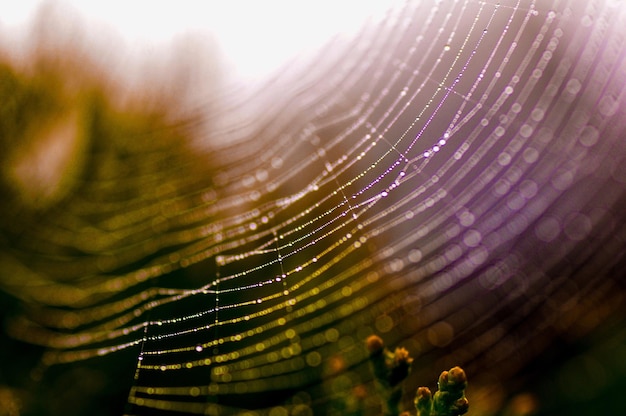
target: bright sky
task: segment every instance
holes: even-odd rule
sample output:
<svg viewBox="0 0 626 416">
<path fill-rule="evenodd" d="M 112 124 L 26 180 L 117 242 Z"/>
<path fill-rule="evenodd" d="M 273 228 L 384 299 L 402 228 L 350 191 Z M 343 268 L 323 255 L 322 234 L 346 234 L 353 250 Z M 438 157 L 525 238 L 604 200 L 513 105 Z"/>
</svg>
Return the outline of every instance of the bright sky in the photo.
<svg viewBox="0 0 626 416">
<path fill-rule="evenodd" d="M 390 1 L 362 0 L 312 0 L 308 1 L 280 0 L 118 0 L 97 1 L 93 0 L 63 0 L 86 18 L 93 19 L 113 28 L 130 41 L 168 42 L 174 35 L 189 31 L 213 33 L 222 49 L 237 72 L 244 78 L 262 76 L 270 72 L 300 51 L 314 48 L 338 33 L 355 33 L 370 15 L 381 16 L 390 5 Z M 26 23 L 42 0 L 0 0 L 0 25 L 14 26 Z"/>
</svg>

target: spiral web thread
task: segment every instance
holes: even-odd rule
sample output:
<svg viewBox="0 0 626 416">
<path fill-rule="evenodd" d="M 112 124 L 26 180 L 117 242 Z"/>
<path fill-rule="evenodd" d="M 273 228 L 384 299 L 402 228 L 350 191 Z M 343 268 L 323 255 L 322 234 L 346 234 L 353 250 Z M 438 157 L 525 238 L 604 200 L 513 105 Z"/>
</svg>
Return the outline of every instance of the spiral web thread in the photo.
<svg viewBox="0 0 626 416">
<path fill-rule="evenodd" d="M 225 138 L 209 159 L 216 163 L 213 177 L 190 177 L 184 162 L 169 160 L 168 151 L 140 141 L 128 154 L 132 175 L 118 175 L 114 169 L 86 181 L 68 209 L 49 216 L 10 255 L 23 275 L 36 275 L 43 284 L 19 289 L 39 305 L 12 330 L 16 337 L 48 347 L 42 363 L 51 366 L 133 351 L 138 359 L 128 402 L 129 415 L 161 411 L 222 415 L 250 410 L 273 414 L 304 409 L 318 413 L 356 385 L 370 383 L 362 341 L 374 331 L 434 360 L 423 367 L 426 373 L 461 363 L 467 371 L 495 369 L 503 377 L 514 376 L 549 343 L 553 332 L 583 334 L 616 311 L 624 295 L 614 268 L 624 261 L 624 161 L 626 10 L 618 1 L 461 1 L 417 2 L 390 10 L 383 22 L 365 27 L 349 44 L 331 43 L 310 61 L 294 63 L 287 72 L 254 91 L 234 91 L 223 111 L 249 113 L 214 135 Z"/>
</svg>

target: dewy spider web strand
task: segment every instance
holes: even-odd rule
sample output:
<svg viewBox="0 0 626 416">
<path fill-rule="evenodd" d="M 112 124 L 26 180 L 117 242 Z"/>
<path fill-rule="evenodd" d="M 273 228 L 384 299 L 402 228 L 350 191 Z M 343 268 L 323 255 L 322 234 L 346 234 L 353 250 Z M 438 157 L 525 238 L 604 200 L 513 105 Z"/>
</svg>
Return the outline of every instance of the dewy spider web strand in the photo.
<svg viewBox="0 0 626 416">
<path fill-rule="evenodd" d="M 616 283 L 576 272 L 553 277 L 542 295 L 521 303 L 546 283 L 545 271 L 559 269 L 570 256 L 582 251 L 581 240 L 606 220 L 596 211 L 619 206 L 621 193 L 600 192 L 622 179 L 612 166 L 596 176 L 582 162 L 608 160 L 613 167 L 623 161 L 623 149 L 614 141 L 625 129 L 613 116 L 623 115 L 624 41 L 618 32 L 625 13 L 598 1 L 584 9 L 572 2 L 464 2 L 406 5 L 353 43 L 354 52 L 308 73 L 290 96 L 273 104 L 271 92 L 257 91 L 269 114 L 264 116 L 256 144 L 244 141 L 216 150 L 226 162 L 213 180 L 198 184 L 174 178 L 185 166 L 166 163 L 160 175 L 149 174 L 169 158 L 158 151 L 142 159 L 141 172 L 120 189 L 101 205 L 99 196 L 120 180 L 114 175 L 87 182 L 83 202 L 43 224 L 42 233 L 15 252 L 17 256 L 39 253 L 32 270 L 52 265 L 49 277 L 42 273 L 51 293 L 65 286 L 77 295 L 45 303 L 13 328 L 18 337 L 52 348 L 43 358 L 48 366 L 139 348 L 134 384 L 127 399 L 133 414 L 149 409 L 198 413 L 234 413 L 257 404 L 232 402 L 232 396 L 274 392 L 278 398 L 258 406 L 269 412 L 298 407 L 287 398 L 293 389 L 311 391 L 310 408 L 338 398 L 323 387 L 346 374 L 356 383 L 370 381 L 357 372 L 367 357 L 355 344 L 375 330 L 417 345 L 427 355 L 457 339 L 472 338 L 455 357 L 471 365 L 489 351 L 494 367 L 516 356 L 510 340 L 529 346 L 523 358 L 507 367 L 511 375 L 546 343 L 547 326 L 576 321 L 568 308 L 532 330 L 545 308 L 540 299 L 563 296 L 572 284 L 590 305 L 616 305 Z M 185 271 L 214 260 L 215 271 L 206 272 L 190 287 L 176 285 Z M 543 244 L 563 239 L 560 250 L 550 249 L 541 262 L 534 262 L 532 242 Z M 89 256 L 62 279 L 59 273 L 76 260 L 58 247 L 75 249 Z M 132 190 L 163 181 L 164 187 L 147 197 L 132 197 Z M 624 254 L 617 251 L 614 262 L 597 267 L 605 277 Z M 598 192 L 580 193 L 575 184 L 597 184 Z M 249 122 L 229 137 L 246 136 L 256 124 Z M 612 238 L 605 235 L 588 245 L 599 249 Z M 75 309 L 56 309 L 67 300 Z M 579 21 L 586 30 L 572 30 Z M 529 327 L 524 335 L 512 330 Z M 580 211 L 567 211 L 568 202 Z M 93 220 L 93 229 L 81 232 Z"/>
<path fill-rule="evenodd" d="M 306 237 L 306 236 L 305 235 L 305 237 Z"/>
</svg>

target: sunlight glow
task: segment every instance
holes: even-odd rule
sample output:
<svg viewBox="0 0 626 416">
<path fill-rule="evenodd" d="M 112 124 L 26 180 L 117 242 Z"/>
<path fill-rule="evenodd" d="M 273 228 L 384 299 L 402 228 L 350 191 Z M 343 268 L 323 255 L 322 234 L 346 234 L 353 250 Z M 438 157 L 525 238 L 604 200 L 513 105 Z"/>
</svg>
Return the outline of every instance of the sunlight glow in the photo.
<svg viewBox="0 0 626 416">
<path fill-rule="evenodd" d="M 194 0 L 181 2 L 137 0 L 131 2 L 118 0 L 103 2 L 90 2 L 75 0 L 58 1 L 59 5 L 67 5 L 78 12 L 78 16 L 111 28 L 129 42 L 145 42 L 153 45 L 166 43 L 179 35 L 194 33 L 213 38 L 227 59 L 228 65 L 238 76 L 249 79 L 261 77 L 275 70 L 294 56 L 321 46 L 334 36 L 355 34 L 370 18 L 380 19 L 392 3 L 369 0 L 363 1 L 352 0 L 339 2 L 327 0 L 300 2 L 281 0 L 255 1 L 247 0 L 221 1 L 204 1 Z M 24 0 L 26 1 L 0 3 L 0 27 L 22 25 L 35 13 L 42 0 Z"/>
</svg>

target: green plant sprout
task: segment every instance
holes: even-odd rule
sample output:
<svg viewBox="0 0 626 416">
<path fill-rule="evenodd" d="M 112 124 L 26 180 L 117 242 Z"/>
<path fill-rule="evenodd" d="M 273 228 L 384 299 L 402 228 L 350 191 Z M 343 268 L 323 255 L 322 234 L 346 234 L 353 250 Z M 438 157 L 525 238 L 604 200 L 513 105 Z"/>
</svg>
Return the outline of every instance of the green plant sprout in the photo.
<svg viewBox="0 0 626 416">
<path fill-rule="evenodd" d="M 428 387 L 418 387 L 414 402 L 417 412 L 417 416 L 457 416 L 465 414 L 468 410 L 469 406 L 469 402 L 465 396 L 465 390 L 467 387 L 467 378 L 463 368 L 456 366 L 447 371 L 443 371 L 439 377 L 438 382 L 438 391 L 433 395 Z"/>
<path fill-rule="evenodd" d="M 383 405 L 383 415 L 388 416 L 409 416 L 410 412 L 400 412 L 400 405 L 403 393 L 402 383 L 409 375 L 413 360 L 406 349 L 399 347 L 393 352 L 386 348 L 382 339 L 376 335 L 370 335 L 365 342 L 369 352 L 370 366 L 375 378 L 375 382 L 378 393 L 382 399 Z M 467 386 L 467 376 L 461 367 L 456 366 L 447 371 L 443 371 L 438 380 L 438 391 L 433 395 L 428 387 L 418 387 L 414 401 L 418 416 L 459 416 L 464 414 L 468 411 L 469 403 L 464 393 Z"/>
<path fill-rule="evenodd" d="M 382 338 L 376 335 L 372 335 L 366 339 L 366 345 L 369 352 L 370 366 L 375 377 L 377 390 L 379 395 L 383 399 L 384 415 L 389 416 L 396 416 L 400 414 L 399 408 L 403 392 L 402 385 L 402 381 L 409 375 L 411 364 L 413 360 L 406 349 L 397 347 L 393 353 L 385 347 Z"/>
</svg>

